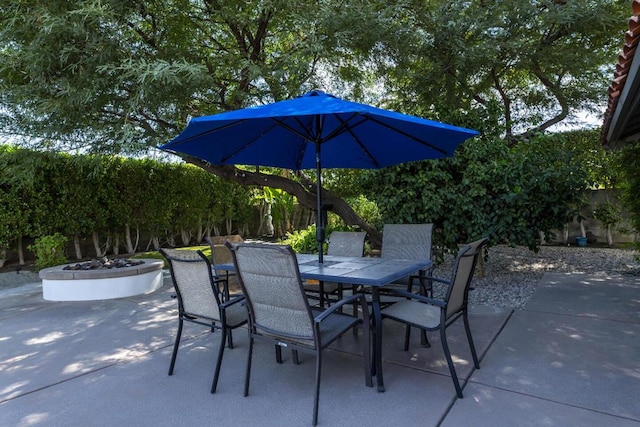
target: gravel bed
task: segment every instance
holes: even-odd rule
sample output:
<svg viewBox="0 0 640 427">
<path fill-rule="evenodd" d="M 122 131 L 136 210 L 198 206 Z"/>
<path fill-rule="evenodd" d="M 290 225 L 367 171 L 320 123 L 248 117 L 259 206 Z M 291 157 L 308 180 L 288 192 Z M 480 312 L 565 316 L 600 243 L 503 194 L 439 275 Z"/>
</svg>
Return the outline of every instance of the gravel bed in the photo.
<svg viewBox="0 0 640 427">
<path fill-rule="evenodd" d="M 484 262 L 484 277 L 480 278 L 476 272 L 473 283 L 474 290 L 470 292 L 470 304 L 487 305 L 520 309 L 524 307 L 534 292 L 540 280 L 545 272 L 555 272 L 566 273 L 571 272 L 598 275 L 621 274 L 640 274 L 640 267 L 633 257 L 637 252 L 624 249 L 553 246 L 542 246 L 538 254 L 523 247 L 512 248 L 504 245 L 489 248 L 488 255 Z M 437 266 L 435 270 L 435 276 L 449 278 L 453 255 L 445 257 L 445 263 Z M 444 291 L 443 286 L 434 288 L 434 296 L 441 297 Z"/>
</svg>

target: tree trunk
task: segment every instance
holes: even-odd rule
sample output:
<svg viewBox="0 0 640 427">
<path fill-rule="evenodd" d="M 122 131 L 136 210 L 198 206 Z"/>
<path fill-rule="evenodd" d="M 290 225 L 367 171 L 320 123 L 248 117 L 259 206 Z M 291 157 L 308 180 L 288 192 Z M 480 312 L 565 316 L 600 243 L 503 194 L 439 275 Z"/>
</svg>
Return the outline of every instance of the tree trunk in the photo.
<svg viewBox="0 0 640 427">
<path fill-rule="evenodd" d="M 612 226 L 608 225 L 606 227 L 606 239 L 608 246 L 612 246 L 613 242 L 612 237 L 611 227 Z"/>
<path fill-rule="evenodd" d="M 99 243 L 99 237 L 97 232 L 93 232 L 92 234 L 92 238 L 95 251 L 96 255 L 97 258 L 101 258 L 104 256 Z"/>
<path fill-rule="evenodd" d="M 0 247 L 0 268 L 4 266 L 6 262 L 7 258 L 7 251 L 6 247 L 2 247 L 1 249 Z"/>
<path fill-rule="evenodd" d="M 133 247 L 133 252 L 136 252 L 139 244 L 140 236 L 140 230 L 138 226 L 136 226 L 136 238 L 135 243 Z"/>
<path fill-rule="evenodd" d="M 81 260 L 82 258 L 82 254 L 81 250 L 80 239 L 78 235 L 76 235 L 78 234 L 74 235 L 74 245 L 76 258 L 77 260 Z"/>
<path fill-rule="evenodd" d="M 310 180 L 304 179 L 300 182 L 276 175 L 240 170 L 235 167 L 226 165 L 212 165 L 200 159 L 185 155 L 181 157 L 187 162 L 193 164 L 218 176 L 245 186 L 254 185 L 262 187 L 266 186 L 280 189 L 296 197 L 301 205 L 310 209 L 316 210 L 316 184 Z M 357 215 L 345 201 L 324 188 L 322 192 L 323 203 L 333 205 L 332 211 L 341 218 L 348 225 L 357 226 L 368 233 L 370 243 L 375 248 L 379 248 L 381 244 L 381 233 Z"/>
<path fill-rule="evenodd" d="M 183 229 L 181 231 L 181 239 L 183 243 L 184 246 L 188 246 L 191 240 L 192 236 L 191 232 Z"/>
<path fill-rule="evenodd" d="M 19 265 L 24 265 L 25 263 L 24 256 L 23 243 L 22 236 L 17 237 L 17 248 L 19 259 Z"/>
<path fill-rule="evenodd" d="M 200 221 L 198 227 L 196 234 L 197 243 L 201 243 L 203 240 L 205 236 L 205 231 L 203 226 L 202 221 Z"/>
<path fill-rule="evenodd" d="M 265 223 L 265 211 L 266 205 L 262 203 L 259 207 L 259 215 L 260 221 L 258 229 L 256 234 L 259 236 L 262 235 L 262 231 Z"/>
<path fill-rule="evenodd" d="M 128 254 L 134 253 L 135 249 L 132 243 L 131 236 L 130 227 L 129 223 L 125 224 L 125 237 L 127 252 Z"/>
<path fill-rule="evenodd" d="M 119 247 L 120 243 L 119 240 L 119 236 L 117 233 L 114 235 L 113 254 L 115 255 L 119 255 Z"/>
</svg>

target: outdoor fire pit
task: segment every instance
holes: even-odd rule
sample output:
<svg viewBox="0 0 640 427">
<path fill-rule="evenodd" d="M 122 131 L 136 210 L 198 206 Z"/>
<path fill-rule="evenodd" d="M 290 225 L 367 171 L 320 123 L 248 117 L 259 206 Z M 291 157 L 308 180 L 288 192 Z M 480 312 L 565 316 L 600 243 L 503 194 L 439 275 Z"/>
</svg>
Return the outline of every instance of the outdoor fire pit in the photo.
<svg viewBox="0 0 640 427">
<path fill-rule="evenodd" d="M 140 265 L 144 263 L 144 260 L 134 260 L 123 258 L 117 258 L 109 259 L 105 257 L 100 259 L 96 259 L 82 263 L 71 264 L 64 267 L 63 270 L 87 270 L 104 269 L 121 268 Z"/>
<path fill-rule="evenodd" d="M 40 271 L 39 275 L 42 281 L 44 299 L 54 301 L 79 301 L 109 299 L 126 297 L 153 292 L 163 285 L 162 270 L 164 264 L 162 260 L 148 259 L 133 260 L 125 259 L 102 259 L 80 263 L 70 264 L 46 268 Z"/>
</svg>

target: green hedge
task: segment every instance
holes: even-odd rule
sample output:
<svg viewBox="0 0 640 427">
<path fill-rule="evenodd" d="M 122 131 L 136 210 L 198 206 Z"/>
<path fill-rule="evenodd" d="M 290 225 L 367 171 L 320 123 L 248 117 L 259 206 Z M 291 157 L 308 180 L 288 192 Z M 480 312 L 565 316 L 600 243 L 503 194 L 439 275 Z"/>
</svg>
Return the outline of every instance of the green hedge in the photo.
<svg viewBox="0 0 640 427">
<path fill-rule="evenodd" d="M 60 232 L 72 242 L 92 241 L 97 256 L 118 251 L 128 252 L 143 249 L 147 242 L 136 242 L 137 236 L 145 236 L 154 242 L 184 245 L 199 243 L 204 235 L 235 232 L 245 227 L 252 220 L 251 189 L 225 181 L 194 166 L 181 164 L 108 156 L 73 155 L 35 151 L 9 146 L 0 146 L 0 248 L 15 249 L 23 237 L 34 239 Z M 233 230 L 226 229 L 230 223 Z"/>
</svg>

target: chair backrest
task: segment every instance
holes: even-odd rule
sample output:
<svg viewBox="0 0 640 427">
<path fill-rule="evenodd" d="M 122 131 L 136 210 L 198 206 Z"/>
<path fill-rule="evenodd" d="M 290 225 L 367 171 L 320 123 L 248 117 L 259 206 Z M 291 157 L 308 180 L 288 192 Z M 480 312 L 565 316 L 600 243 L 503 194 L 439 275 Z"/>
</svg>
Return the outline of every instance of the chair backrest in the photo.
<svg viewBox="0 0 640 427">
<path fill-rule="evenodd" d="M 450 317 L 466 307 L 468 297 L 468 293 L 478 259 L 482 254 L 482 249 L 488 243 L 488 238 L 483 238 L 467 245 L 459 251 L 454 261 L 452 271 L 451 282 L 446 294 L 447 306 L 446 318 Z"/>
<path fill-rule="evenodd" d="M 303 287 L 295 254 L 290 246 L 248 243 L 241 243 L 235 245 L 227 244 L 232 252 L 237 275 L 244 294 L 249 312 L 250 324 L 253 331 L 258 334 L 282 337 L 304 342 L 311 346 L 315 346 L 315 340 L 312 316 Z"/>
<path fill-rule="evenodd" d="M 198 317 L 203 317 L 211 319 L 220 319 L 219 305 L 220 299 L 217 288 L 214 283 L 210 263 L 207 257 L 201 251 L 167 249 L 160 249 L 161 254 L 167 259 L 174 287 L 178 297 L 180 310 L 185 313 Z"/>
<path fill-rule="evenodd" d="M 211 258 L 213 266 L 213 271 L 216 277 L 228 277 L 228 275 L 224 272 L 215 268 L 216 264 L 229 264 L 233 263 L 233 259 L 230 251 L 227 246 L 223 243 L 215 243 L 218 241 L 223 240 L 219 237 L 211 238 L 206 235 L 205 240 L 209 244 L 211 252 Z M 230 240 L 224 240 L 224 242 L 229 241 L 234 241 L 243 242 L 239 235 L 238 239 Z M 229 237 L 234 237 L 232 236 L 226 236 Z"/>
<path fill-rule="evenodd" d="M 385 258 L 420 260 L 431 258 L 432 235 L 433 224 L 385 224 L 383 232 L 381 256 Z"/>
<path fill-rule="evenodd" d="M 335 231 L 330 234 L 327 255 L 351 257 L 359 257 L 363 256 L 364 250 L 364 241 L 366 236 L 366 232 L 353 232 Z"/>
<path fill-rule="evenodd" d="M 385 224 L 383 230 L 381 257 L 386 258 L 399 259 L 422 260 L 431 258 L 432 238 L 432 234 L 433 224 Z M 408 276 L 396 282 L 404 284 L 408 283 Z"/>
<path fill-rule="evenodd" d="M 204 240 L 209 244 L 211 251 L 211 258 L 214 266 L 217 264 L 223 264 L 232 263 L 232 256 L 229 250 L 224 243 L 215 243 L 214 239 L 207 236 Z"/>
</svg>

